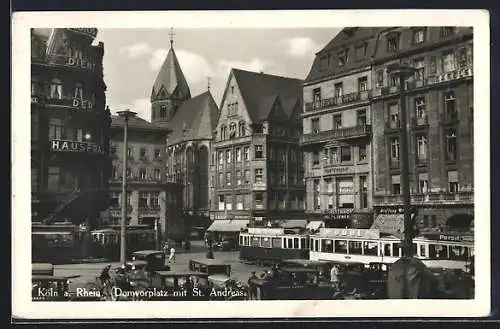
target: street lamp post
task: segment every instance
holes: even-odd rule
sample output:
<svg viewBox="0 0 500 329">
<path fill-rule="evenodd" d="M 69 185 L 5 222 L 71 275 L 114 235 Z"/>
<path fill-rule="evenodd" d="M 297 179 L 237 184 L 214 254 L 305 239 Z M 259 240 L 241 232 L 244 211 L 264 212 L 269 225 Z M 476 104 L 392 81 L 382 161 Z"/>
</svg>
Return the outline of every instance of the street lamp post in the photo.
<svg viewBox="0 0 500 329">
<path fill-rule="evenodd" d="M 122 207 L 121 211 L 122 211 L 120 239 L 120 260 L 121 264 L 125 264 L 126 260 L 126 232 L 127 210 L 127 197 L 126 193 L 127 177 L 127 170 L 128 148 L 128 124 L 129 118 L 133 117 L 138 113 L 128 110 L 120 111 L 119 110 L 118 115 L 124 118 L 124 138 L 123 159 L 122 182 Z"/>
<path fill-rule="evenodd" d="M 403 256 L 409 258 L 413 256 L 412 239 L 413 241 L 413 224 L 411 218 L 411 204 L 409 180 L 409 160 L 408 141 L 407 118 L 406 105 L 407 95 L 405 83 L 406 79 L 414 74 L 416 70 L 406 64 L 399 63 L 388 66 L 388 73 L 394 75 L 399 76 L 400 113 L 401 117 L 401 178 L 403 197 L 404 223 L 404 233 Z"/>
</svg>

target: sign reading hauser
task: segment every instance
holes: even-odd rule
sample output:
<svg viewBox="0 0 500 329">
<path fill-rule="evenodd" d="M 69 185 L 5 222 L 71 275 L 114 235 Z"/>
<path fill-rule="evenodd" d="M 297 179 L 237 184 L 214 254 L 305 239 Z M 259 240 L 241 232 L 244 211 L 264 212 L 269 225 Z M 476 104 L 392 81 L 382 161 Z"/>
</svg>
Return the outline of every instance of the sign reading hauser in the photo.
<svg viewBox="0 0 500 329">
<path fill-rule="evenodd" d="M 104 151 L 101 146 L 95 143 L 89 142 L 85 142 L 65 140 L 60 140 L 54 139 L 56 140 L 51 140 L 51 150 L 58 152 L 77 152 L 82 153 L 80 152 L 99 154 L 104 154 Z"/>
</svg>

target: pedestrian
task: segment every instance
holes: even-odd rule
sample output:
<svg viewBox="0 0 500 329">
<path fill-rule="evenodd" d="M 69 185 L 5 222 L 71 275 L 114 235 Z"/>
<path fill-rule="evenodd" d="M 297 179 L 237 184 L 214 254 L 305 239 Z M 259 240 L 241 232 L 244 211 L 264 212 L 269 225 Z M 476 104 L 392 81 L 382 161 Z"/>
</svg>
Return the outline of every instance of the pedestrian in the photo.
<svg viewBox="0 0 500 329">
<path fill-rule="evenodd" d="M 255 284 L 253 282 L 254 279 L 257 279 L 256 272 L 254 271 L 252 271 L 247 283 L 248 283 L 249 295 L 249 299 L 252 300 L 256 299 L 257 296 Z"/>
<path fill-rule="evenodd" d="M 335 265 L 333 265 L 330 271 L 330 281 L 333 286 L 337 292 L 339 289 L 339 277 L 338 279 L 339 274 L 339 270 L 337 266 Z"/>
<path fill-rule="evenodd" d="M 169 261 L 169 263 L 175 263 L 175 249 L 173 246 L 170 250 Z"/>
<path fill-rule="evenodd" d="M 214 255 L 213 251 L 211 247 L 209 247 L 209 248 L 206 255 L 207 259 L 214 259 Z"/>
<path fill-rule="evenodd" d="M 205 231 L 204 238 L 204 245 L 207 246 L 208 244 L 209 235 L 208 230 L 206 233 Z"/>
</svg>

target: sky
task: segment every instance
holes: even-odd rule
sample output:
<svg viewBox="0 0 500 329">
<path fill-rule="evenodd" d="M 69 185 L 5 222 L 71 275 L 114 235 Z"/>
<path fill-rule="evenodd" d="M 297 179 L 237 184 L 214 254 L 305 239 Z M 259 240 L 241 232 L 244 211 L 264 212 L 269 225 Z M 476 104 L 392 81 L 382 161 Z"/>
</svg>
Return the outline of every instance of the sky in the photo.
<svg viewBox="0 0 500 329">
<path fill-rule="evenodd" d="M 258 29 L 254 28 L 194 29 L 173 29 L 173 45 L 180 64 L 188 83 L 193 97 L 207 90 L 208 80 L 210 76 L 210 91 L 219 106 L 226 83 L 231 68 L 235 68 L 302 79 L 306 77 L 311 67 L 315 53 L 323 48 L 340 30 L 339 28 L 288 28 Z M 104 79 L 107 86 L 107 103 L 113 113 L 128 108 L 138 113 L 143 119 L 150 120 L 150 95 L 153 83 L 170 47 L 170 28 L 160 28 L 158 29 L 100 29 L 95 42 L 104 41 Z"/>
</svg>

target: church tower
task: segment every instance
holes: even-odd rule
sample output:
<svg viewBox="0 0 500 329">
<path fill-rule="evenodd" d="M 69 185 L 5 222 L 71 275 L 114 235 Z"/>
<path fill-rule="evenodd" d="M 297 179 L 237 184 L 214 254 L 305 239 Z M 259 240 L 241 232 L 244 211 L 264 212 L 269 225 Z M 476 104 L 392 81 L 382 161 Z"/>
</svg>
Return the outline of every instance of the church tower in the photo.
<svg viewBox="0 0 500 329">
<path fill-rule="evenodd" d="M 171 29 L 170 36 L 170 48 L 166 58 L 159 71 L 153 86 L 151 96 L 151 119 L 152 123 L 167 123 L 171 121 L 181 103 L 191 98 L 190 90 L 179 63 L 173 47 L 173 32 Z"/>
</svg>

